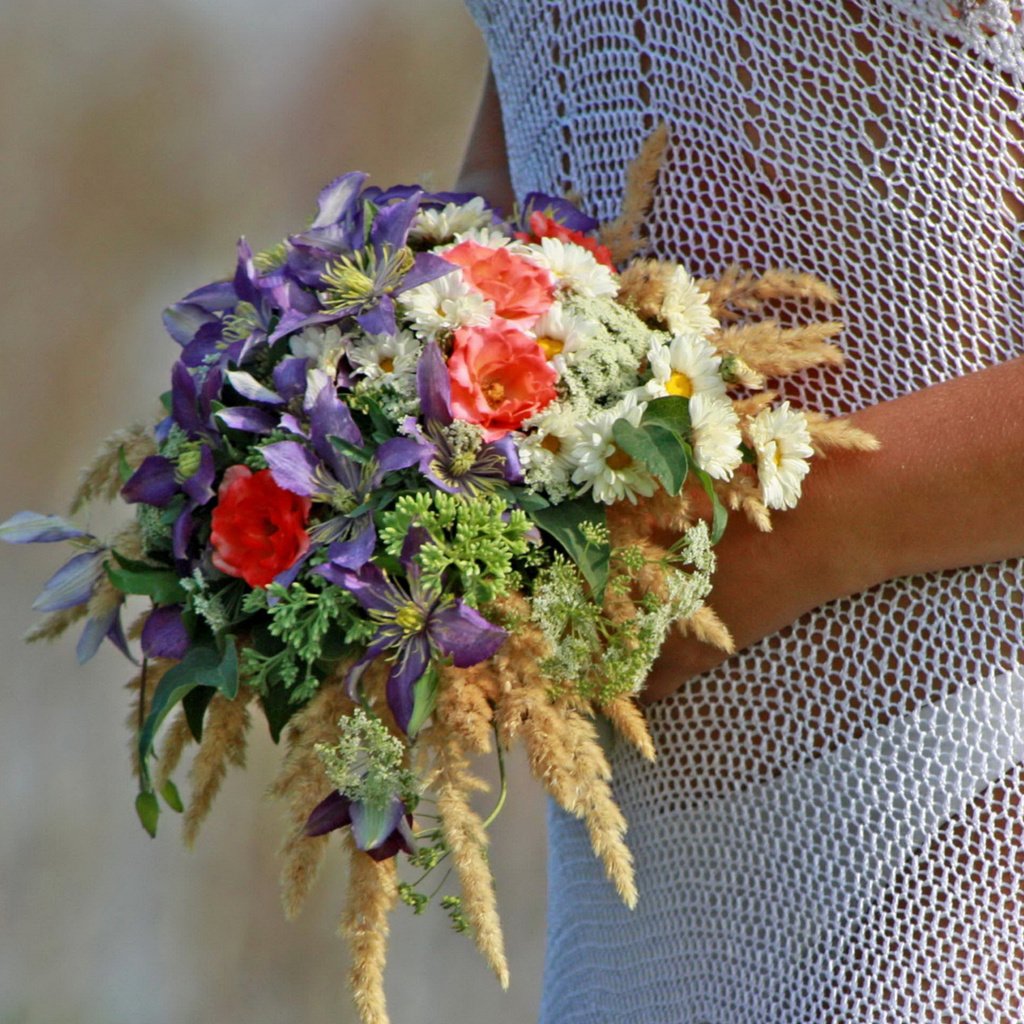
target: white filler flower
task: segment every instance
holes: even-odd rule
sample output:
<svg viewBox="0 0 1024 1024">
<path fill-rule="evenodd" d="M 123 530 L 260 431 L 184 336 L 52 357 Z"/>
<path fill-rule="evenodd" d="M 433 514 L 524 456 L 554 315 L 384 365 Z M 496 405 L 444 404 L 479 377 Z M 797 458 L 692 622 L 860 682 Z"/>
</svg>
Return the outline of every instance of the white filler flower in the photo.
<svg viewBox="0 0 1024 1024">
<path fill-rule="evenodd" d="M 742 453 L 739 447 L 742 439 L 737 415 L 729 399 L 715 397 L 706 393 L 698 393 L 689 400 L 689 407 L 693 436 L 693 446 L 694 458 L 699 468 L 717 480 L 729 480 L 742 461 Z"/>
<path fill-rule="evenodd" d="M 581 425 L 581 437 L 571 453 L 571 459 L 577 465 L 572 477 L 574 483 L 582 485 L 582 492 L 592 488 L 595 500 L 609 505 L 625 498 L 635 504 L 637 495 L 651 496 L 657 485 L 644 466 L 634 461 L 632 457 L 616 445 L 613 436 L 614 423 L 622 419 L 638 427 L 645 407 L 629 394 L 612 409 L 601 412 Z"/>
<path fill-rule="evenodd" d="M 795 507 L 801 495 L 801 482 L 809 471 L 808 460 L 813 454 L 807 422 L 803 413 L 790 410 L 788 401 L 775 409 L 764 409 L 749 423 L 750 436 L 758 456 L 758 476 L 765 505 L 773 509 L 786 509 Z"/>
</svg>

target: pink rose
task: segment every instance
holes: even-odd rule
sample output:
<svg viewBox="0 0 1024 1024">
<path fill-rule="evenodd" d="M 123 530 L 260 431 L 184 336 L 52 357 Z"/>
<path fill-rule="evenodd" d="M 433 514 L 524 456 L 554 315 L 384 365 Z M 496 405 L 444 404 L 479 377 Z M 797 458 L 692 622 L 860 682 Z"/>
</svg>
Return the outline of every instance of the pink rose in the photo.
<svg viewBox="0 0 1024 1024">
<path fill-rule="evenodd" d="M 531 327 L 550 307 L 554 299 L 555 289 L 549 271 L 523 257 L 514 255 L 504 248 L 490 248 L 468 240 L 443 253 L 444 259 L 461 267 L 465 278 L 472 287 L 494 303 L 496 315 L 501 318 L 517 322 L 524 327 Z"/>
<path fill-rule="evenodd" d="M 487 327 L 463 327 L 455 332 L 453 349 L 448 361 L 453 416 L 482 427 L 486 441 L 494 441 L 520 426 L 524 421 L 544 408 L 557 396 L 554 386 L 557 376 L 538 343 L 511 324 L 496 319 Z"/>
</svg>

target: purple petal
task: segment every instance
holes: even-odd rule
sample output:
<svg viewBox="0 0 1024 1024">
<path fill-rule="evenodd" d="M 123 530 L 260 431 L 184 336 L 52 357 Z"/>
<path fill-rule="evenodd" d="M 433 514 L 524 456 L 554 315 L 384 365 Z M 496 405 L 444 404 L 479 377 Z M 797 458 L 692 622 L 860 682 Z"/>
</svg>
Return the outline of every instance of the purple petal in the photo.
<svg viewBox="0 0 1024 1024">
<path fill-rule="evenodd" d="M 356 571 L 334 565 L 328 562 L 313 570 L 335 584 L 352 593 L 364 609 L 393 612 L 400 606 L 408 602 L 408 597 L 395 587 L 377 566 L 369 562 Z"/>
<path fill-rule="evenodd" d="M 295 581 L 304 566 L 310 557 L 314 552 L 314 548 L 310 548 L 294 562 L 291 566 L 274 577 L 273 582 L 287 588 Z M 277 600 L 271 597 L 271 601 Z"/>
<path fill-rule="evenodd" d="M 382 295 L 373 307 L 357 314 L 355 318 L 365 332 L 376 335 L 386 335 L 391 336 L 397 334 L 394 303 L 390 295 Z"/>
<path fill-rule="evenodd" d="M 273 370 L 273 378 L 275 387 L 282 398 L 287 402 L 304 394 L 306 383 L 309 360 L 304 357 L 289 357 L 282 360 Z"/>
<path fill-rule="evenodd" d="M 399 559 L 410 573 L 418 573 L 419 568 L 414 561 L 415 557 L 419 552 L 423 545 L 431 541 L 431 535 L 425 527 L 419 526 L 411 526 L 404 539 Z"/>
<path fill-rule="evenodd" d="M 395 290 L 395 295 L 407 290 L 446 275 L 456 269 L 455 265 L 432 253 L 417 253 L 413 266 L 407 274 L 403 277 L 399 287 Z"/>
<path fill-rule="evenodd" d="M 278 427 L 279 421 L 279 415 L 268 410 L 250 406 L 240 406 L 220 410 L 214 415 L 228 428 L 251 433 L 262 434 L 270 433 Z"/>
<path fill-rule="evenodd" d="M 151 658 L 156 657 L 180 660 L 185 656 L 191 644 L 191 640 L 182 618 L 182 608 L 178 604 L 153 609 L 147 618 L 141 634 L 141 644 L 144 654 Z"/>
<path fill-rule="evenodd" d="M 350 669 L 346 677 L 346 694 L 353 700 L 358 700 L 358 685 L 367 667 L 391 645 L 391 640 L 386 636 L 378 635 L 376 639 L 372 642 L 363 655 Z M 322 573 L 328 578 L 327 573 Z"/>
<path fill-rule="evenodd" d="M 351 805 L 351 816 L 352 836 L 358 849 L 365 851 L 379 847 L 394 832 L 405 813 L 405 804 L 396 796 L 384 807 L 370 807 L 360 801 L 353 801 Z"/>
<path fill-rule="evenodd" d="M 396 437 L 383 442 L 379 447 L 375 455 L 378 465 L 378 477 L 382 476 L 387 473 L 410 467 L 420 462 L 423 457 L 425 447 L 432 452 L 432 447 L 418 440 L 408 437 Z"/>
<path fill-rule="evenodd" d="M 395 856 L 401 851 L 411 854 L 415 852 L 415 841 L 410 825 L 412 820 L 411 815 L 406 814 L 399 821 L 397 826 L 388 838 L 376 848 L 366 851 L 370 857 L 379 862 Z"/>
<path fill-rule="evenodd" d="M 331 436 L 336 436 L 357 447 L 363 447 L 363 437 L 348 408 L 338 397 L 331 385 L 321 389 L 314 402 L 310 414 L 311 435 L 314 447 L 324 460 L 331 462 L 336 451 L 327 439 Z"/>
<path fill-rule="evenodd" d="M 86 532 L 77 528 L 61 517 L 53 515 L 46 515 L 29 511 L 22 511 L 14 515 L 0 525 L 0 540 L 13 544 L 51 542 L 61 541 L 90 536 Z"/>
<path fill-rule="evenodd" d="M 386 700 L 400 729 L 405 733 L 412 718 L 415 703 L 413 689 L 415 684 L 425 672 L 430 660 L 430 647 L 425 635 L 418 634 L 410 637 L 403 643 L 399 657 L 392 667 L 386 686 Z"/>
<path fill-rule="evenodd" d="M 494 655 L 508 635 L 505 630 L 492 624 L 465 602 L 460 600 L 432 614 L 427 627 L 431 638 L 442 652 L 451 656 L 456 667 L 464 668 L 486 660 Z"/>
<path fill-rule="evenodd" d="M 333 543 L 328 549 L 328 559 L 330 564 L 357 571 L 361 569 L 369 560 L 373 554 L 377 539 L 377 535 L 372 518 L 368 515 L 365 519 L 365 524 L 356 536 L 348 541 Z"/>
<path fill-rule="evenodd" d="M 318 213 L 311 225 L 312 229 L 329 227 L 337 224 L 351 211 L 368 176 L 362 172 L 349 172 L 337 178 L 326 186 L 318 195 Z"/>
<path fill-rule="evenodd" d="M 568 229 L 585 233 L 596 230 L 599 226 L 599 222 L 583 213 L 568 200 L 538 192 L 531 192 L 524 198 L 522 217 L 523 230 L 529 230 L 529 217 L 536 210 L 546 214 Z"/>
<path fill-rule="evenodd" d="M 165 309 L 162 315 L 163 324 L 171 338 L 183 347 L 193 341 L 201 328 L 209 323 L 219 325 L 219 319 L 198 304 L 179 302 Z"/>
<path fill-rule="evenodd" d="M 128 503 L 142 503 L 164 508 L 181 489 L 177 479 L 175 465 L 164 456 L 153 455 L 145 458 L 121 489 L 121 496 Z"/>
<path fill-rule="evenodd" d="M 228 381 L 237 393 L 249 400 L 271 405 L 279 405 L 284 404 L 284 399 L 279 395 L 258 382 L 251 374 L 245 371 L 228 371 L 227 376 Z"/>
<path fill-rule="evenodd" d="M 289 310 L 284 313 L 274 331 L 268 339 L 271 344 L 291 333 L 308 326 L 333 324 L 347 316 L 357 307 L 333 313 L 307 314 L 298 310 Z"/>
<path fill-rule="evenodd" d="M 172 529 L 172 552 L 176 560 L 183 562 L 187 560 L 187 550 L 193 534 L 194 526 L 191 506 L 186 506 L 176 519 Z"/>
<path fill-rule="evenodd" d="M 504 458 L 503 476 L 507 482 L 515 484 L 522 483 L 523 479 L 523 472 L 517 449 L 510 434 L 506 434 L 502 438 L 490 443 L 490 447 L 499 452 Z"/>
<path fill-rule="evenodd" d="M 304 833 L 308 836 L 318 836 L 348 825 L 352 822 L 351 814 L 352 800 L 335 790 L 319 803 L 310 814 L 304 827 Z"/>
<path fill-rule="evenodd" d="M 309 497 L 320 496 L 322 488 L 317 479 L 317 473 L 321 465 L 318 459 L 302 445 L 296 442 L 282 441 L 260 449 L 277 485 L 296 494 Z"/>
<path fill-rule="evenodd" d="M 196 305 L 208 312 L 215 313 L 226 312 L 234 308 L 237 303 L 237 296 L 231 281 L 225 280 L 211 283 L 200 287 L 187 294 L 181 302 Z"/>
<path fill-rule="evenodd" d="M 118 604 L 100 616 L 87 619 L 85 626 L 76 646 L 76 656 L 79 664 L 83 664 L 93 657 L 101 644 L 111 630 L 116 628 L 119 618 L 120 605 Z"/>
<path fill-rule="evenodd" d="M 96 583 L 102 574 L 102 567 L 106 554 L 105 549 L 83 552 L 73 557 L 54 573 L 45 584 L 32 606 L 35 611 L 50 612 L 70 608 L 87 602 L 91 596 Z"/>
<path fill-rule="evenodd" d="M 212 451 L 209 446 L 203 445 L 200 450 L 200 462 L 196 471 L 182 483 L 182 488 L 197 506 L 204 505 L 214 497 L 213 483 L 215 475 L 215 465 Z"/>
<path fill-rule="evenodd" d="M 196 409 L 198 394 L 196 383 L 187 366 L 180 359 L 172 368 L 172 416 L 177 425 L 193 436 L 201 431 L 203 426 L 198 416 Z"/>
<path fill-rule="evenodd" d="M 139 664 L 130 651 L 122 624 L 120 613 L 120 605 L 116 610 L 112 621 L 104 637 L 109 640 L 127 659 L 135 664 Z"/>
<path fill-rule="evenodd" d="M 396 249 L 404 245 L 412 222 L 418 210 L 422 193 L 417 191 L 407 198 L 380 209 L 374 218 L 370 233 L 370 241 L 378 251 L 386 245 Z"/>
<path fill-rule="evenodd" d="M 452 423 L 451 402 L 451 385 L 446 362 L 436 341 L 430 341 L 424 348 L 417 366 L 417 389 L 423 418 L 428 421 L 435 421 L 443 425 Z"/>
</svg>

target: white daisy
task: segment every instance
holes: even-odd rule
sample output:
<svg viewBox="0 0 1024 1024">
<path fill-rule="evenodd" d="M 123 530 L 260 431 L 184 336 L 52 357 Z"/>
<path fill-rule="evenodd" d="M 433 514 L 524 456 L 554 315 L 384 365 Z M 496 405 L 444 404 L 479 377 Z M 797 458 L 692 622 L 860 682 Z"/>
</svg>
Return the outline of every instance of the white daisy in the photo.
<svg viewBox="0 0 1024 1024">
<path fill-rule="evenodd" d="M 739 447 L 742 440 L 738 417 L 729 399 L 698 392 L 689 399 L 689 407 L 693 436 L 693 446 L 694 458 L 699 468 L 717 480 L 729 480 L 743 458 Z"/>
<path fill-rule="evenodd" d="M 321 327 L 316 325 L 307 327 L 289 339 L 289 348 L 293 356 L 303 357 L 312 359 L 316 367 L 327 372 L 334 377 L 338 363 L 345 349 L 345 338 L 338 326 Z"/>
<path fill-rule="evenodd" d="M 656 341 L 651 344 L 647 354 L 651 377 L 645 386 L 650 397 L 674 395 L 688 398 L 697 394 L 706 394 L 713 397 L 724 397 L 726 388 L 720 373 L 721 357 L 709 342 L 696 334 L 676 335 L 668 345 Z"/>
<path fill-rule="evenodd" d="M 528 484 L 536 488 L 554 483 L 566 488 L 575 465 L 569 456 L 581 437 L 580 426 L 581 418 L 577 408 L 568 403 L 555 401 L 551 403 L 542 411 L 525 422 L 521 428 L 524 433 L 517 446 Z"/>
<path fill-rule="evenodd" d="M 488 225 L 457 233 L 452 244 L 433 250 L 442 256 L 446 250 L 468 240 L 488 248 L 495 249 L 503 248 L 515 255 L 525 256 L 532 259 L 535 255 L 529 245 L 516 239 L 510 237 L 499 229 Z"/>
<path fill-rule="evenodd" d="M 707 295 L 698 288 L 695 281 L 683 267 L 677 266 L 670 279 L 661 306 L 661 316 L 673 334 L 691 334 L 706 335 L 718 328 L 718 322 L 710 311 Z"/>
<path fill-rule="evenodd" d="M 586 318 L 569 313 L 561 303 L 555 302 L 544 316 L 533 325 L 531 332 L 560 376 L 564 374 L 566 367 L 572 365 L 582 352 L 586 350 L 594 340 L 596 333 L 596 324 Z"/>
<path fill-rule="evenodd" d="M 621 418 L 638 427 L 645 407 L 631 396 L 626 396 L 616 407 L 601 412 L 581 425 L 581 435 L 569 457 L 577 465 L 572 475 L 572 482 L 583 485 L 582 492 L 592 488 L 595 500 L 609 505 L 626 498 L 635 504 L 637 494 L 650 497 L 654 492 L 657 484 L 645 468 L 617 446 L 613 438 L 613 426 Z"/>
<path fill-rule="evenodd" d="M 347 352 L 348 359 L 353 368 L 353 376 L 364 377 L 370 380 L 390 378 L 389 382 L 401 390 L 406 388 L 415 378 L 417 363 L 422 346 L 410 331 L 401 331 L 395 335 L 366 335 L 354 341 Z"/>
<path fill-rule="evenodd" d="M 613 297 L 617 295 L 619 286 L 612 271 L 606 266 L 598 262 L 591 252 L 578 245 L 549 237 L 543 237 L 539 244 L 532 246 L 534 260 L 549 269 L 555 278 L 558 287 L 568 289 L 587 297 Z"/>
<path fill-rule="evenodd" d="M 463 326 L 485 326 L 494 317 L 494 304 L 484 298 L 467 284 L 460 270 L 455 271 L 404 292 L 399 299 L 400 305 L 414 332 L 426 341 L 432 339 L 442 332 L 454 331 Z"/>
<path fill-rule="evenodd" d="M 808 460 L 813 454 L 806 418 L 802 413 L 790 410 L 788 401 L 775 409 L 765 408 L 749 423 L 749 434 L 758 456 L 758 475 L 764 502 L 771 509 L 785 509 L 795 507 L 800 497 L 802 480 L 809 471 Z"/>
<path fill-rule="evenodd" d="M 493 221 L 493 213 L 486 208 L 484 199 L 478 196 L 463 204 L 448 203 L 442 208 L 421 208 L 417 213 L 409 232 L 409 239 L 414 242 L 424 242 L 428 244 L 437 244 L 450 241 L 459 234 L 490 225 Z"/>
</svg>

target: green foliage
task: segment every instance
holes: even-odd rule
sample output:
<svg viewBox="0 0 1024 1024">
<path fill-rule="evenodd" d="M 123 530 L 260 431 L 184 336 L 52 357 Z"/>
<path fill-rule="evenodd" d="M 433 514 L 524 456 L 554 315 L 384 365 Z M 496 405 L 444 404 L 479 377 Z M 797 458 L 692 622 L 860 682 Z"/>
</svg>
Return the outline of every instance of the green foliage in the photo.
<svg viewBox="0 0 1024 1024">
<path fill-rule="evenodd" d="M 149 790 L 148 757 L 157 731 L 169 711 L 197 687 L 208 687 L 233 700 L 238 694 L 238 666 L 234 638 L 226 636 L 223 655 L 214 646 L 194 645 L 182 660 L 164 674 L 154 691 L 150 703 L 150 711 L 139 733 L 138 752 L 144 792 Z"/>
<path fill-rule="evenodd" d="M 151 837 L 155 837 L 160 810 L 156 796 L 151 792 L 145 791 L 139 793 L 135 802 L 135 808 L 141 824 Z"/>
<path fill-rule="evenodd" d="M 399 555 L 411 528 L 425 528 L 431 539 L 420 548 L 418 559 L 425 588 L 456 590 L 471 606 L 478 607 L 508 592 L 520 582 L 514 565 L 528 556 L 530 524 L 523 510 L 511 508 L 503 498 L 494 494 L 483 494 L 466 497 L 435 491 L 401 496 L 392 510 L 381 514 L 380 537 L 388 554 Z M 458 577 L 449 581 L 447 587 L 441 587 L 444 575 Z"/>
<path fill-rule="evenodd" d="M 454 895 L 447 895 L 442 897 L 440 904 L 447 911 L 453 927 L 455 931 L 461 934 L 469 932 L 470 924 L 462 909 L 462 898 Z"/>
<path fill-rule="evenodd" d="M 294 582 L 288 587 L 276 584 L 250 591 L 242 601 L 242 612 L 249 614 L 264 613 L 267 619 L 265 632 L 277 642 L 276 649 L 269 651 L 250 645 L 242 652 L 242 674 L 248 683 L 262 695 L 269 695 L 275 688 L 285 688 L 292 704 L 302 704 L 313 696 L 320 684 L 316 669 L 319 663 L 333 661 L 348 647 L 365 643 L 373 634 L 375 627 L 362 616 L 355 598 L 348 592 L 331 584 L 320 575 L 309 575 L 304 583 Z"/>
<path fill-rule="evenodd" d="M 183 602 L 186 597 L 178 576 L 174 570 L 127 558 L 112 550 L 117 567 L 108 562 L 105 566 L 107 574 L 114 586 L 124 593 L 150 597 L 155 605 L 178 604 Z"/>
<path fill-rule="evenodd" d="M 610 551 L 607 532 L 605 507 L 595 504 L 588 496 L 531 511 L 530 516 L 538 527 L 554 539 L 579 568 L 597 600 L 601 600 L 608 578 Z M 602 529 L 604 534 L 598 535 L 592 531 L 596 527 Z"/>
</svg>

